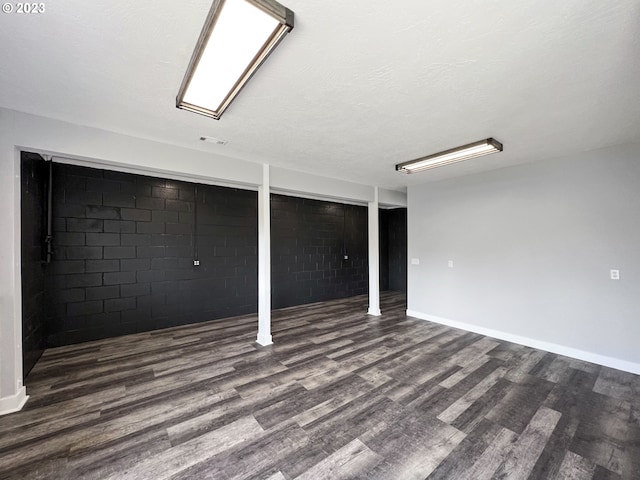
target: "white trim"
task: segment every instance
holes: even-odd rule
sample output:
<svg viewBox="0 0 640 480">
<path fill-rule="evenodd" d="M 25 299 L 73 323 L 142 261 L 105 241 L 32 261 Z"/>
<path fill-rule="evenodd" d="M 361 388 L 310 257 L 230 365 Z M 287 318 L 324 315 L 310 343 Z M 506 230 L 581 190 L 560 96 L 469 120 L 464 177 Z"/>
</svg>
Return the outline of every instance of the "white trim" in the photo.
<svg viewBox="0 0 640 480">
<path fill-rule="evenodd" d="M 535 339 L 475 325 L 448 319 L 407 309 L 406 315 L 420 319 L 476 333 L 522 345 L 592 363 L 640 375 L 640 364 L 566 346 Z"/>
<path fill-rule="evenodd" d="M 0 416 L 20 411 L 23 407 L 29 398 L 26 394 L 26 387 L 23 387 L 19 389 L 17 393 L 11 396 L 0 398 Z"/>
<path fill-rule="evenodd" d="M 265 346 L 273 344 L 272 337 L 272 335 L 264 335 L 260 333 L 258 333 L 256 342 L 262 346 Z"/>
<path fill-rule="evenodd" d="M 381 316 L 381 310 L 379 309 L 375 309 L 369 308 L 367 314 L 373 316 Z"/>
</svg>

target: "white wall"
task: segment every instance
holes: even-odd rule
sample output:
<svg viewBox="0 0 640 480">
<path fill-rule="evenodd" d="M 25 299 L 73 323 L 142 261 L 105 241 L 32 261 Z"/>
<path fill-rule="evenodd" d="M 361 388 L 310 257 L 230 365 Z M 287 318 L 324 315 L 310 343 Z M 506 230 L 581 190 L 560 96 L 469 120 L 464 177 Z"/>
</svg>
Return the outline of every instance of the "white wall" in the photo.
<svg viewBox="0 0 640 480">
<path fill-rule="evenodd" d="M 593 151 L 572 157 L 534 163 L 456 179 L 411 187 L 408 192 L 408 258 L 419 258 L 420 264 L 408 266 L 408 309 L 410 314 L 634 372 L 640 372 L 640 143 Z M 620 269 L 620 281 L 609 280 L 610 269 Z M 448 268 L 448 260 L 454 260 L 454 268 Z"/>
<path fill-rule="evenodd" d="M 204 179 L 211 179 L 243 185 L 256 186 L 261 183 L 262 169 L 259 164 L 231 158 L 220 155 L 175 146 L 92 128 L 9 110 L 2 110 L 2 116 L 5 120 L 10 136 L 9 141 L 15 145 L 29 151 L 45 152 L 55 155 L 83 160 L 88 164 L 108 165 L 117 169 L 135 170 L 165 174 L 182 174 Z"/>
<path fill-rule="evenodd" d="M 10 142 L 10 127 L 8 116 L 0 109 L 0 155 L 1 161 L 0 186 L 0 347 L 0 413 L 8 412 L 20 409 L 26 399 L 22 382 L 21 323 L 15 321 L 21 314 L 20 296 L 19 218 L 15 214 L 20 202 L 18 159 L 17 152 Z"/>
<path fill-rule="evenodd" d="M 0 414 L 19 409 L 26 399 L 22 381 L 20 262 L 20 176 L 19 150 L 23 150 L 50 154 L 68 159 L 77 164 L 209 183 L 257 189 L 262 183 L 263 166 L 259 164 L 147 140 L 0 108 L 0 355 Z M 348 202 L 363 203 L 374 197 L 374 187 L 274 168 L 274 186 L 282 190 Z M 384 195 L 399 206 L 407 200 L 403 193 L 384 191 Z"/>
<path fill-rule="evenodd" d="M 271 167 L 271 186 L 276 192 L 285 194 L 288 193 L 296 195 L 313 196 L 323 197 L 337 200 L 346 199 L 355 202 L 365 204 L 373 200 L 374 194 L 374 188 L 370 186 L 303 173 L 275 167 Z"/>
</svg>

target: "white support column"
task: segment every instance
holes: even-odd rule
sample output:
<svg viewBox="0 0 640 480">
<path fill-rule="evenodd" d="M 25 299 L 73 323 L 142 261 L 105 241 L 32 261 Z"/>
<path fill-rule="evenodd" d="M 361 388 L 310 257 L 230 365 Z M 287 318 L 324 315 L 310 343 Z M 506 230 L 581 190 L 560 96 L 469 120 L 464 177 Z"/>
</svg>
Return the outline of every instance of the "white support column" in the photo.
<svg viewBox="0 0 640 480">
<path fill-rule="evenodd" d="M 263 167 L 263 180 L 258 192 L 258 326 L 257 343 L 264 346 L 272 344 L 271 325 L 271 272 L 270 239 L 271 235 L 270 226 L 270 192 L 269 165 L 264 164 Z"/>
<path fill-rule="evenodd" d="M 368 315 L 381 316 L 380 308 L 379 265 L 379 197 L 378 187 L 374 187 L 374 201 L 368 203 L 368 248 L 369 252 L 368 256 L 369 260 L 369 304 Z"/>
</svg>

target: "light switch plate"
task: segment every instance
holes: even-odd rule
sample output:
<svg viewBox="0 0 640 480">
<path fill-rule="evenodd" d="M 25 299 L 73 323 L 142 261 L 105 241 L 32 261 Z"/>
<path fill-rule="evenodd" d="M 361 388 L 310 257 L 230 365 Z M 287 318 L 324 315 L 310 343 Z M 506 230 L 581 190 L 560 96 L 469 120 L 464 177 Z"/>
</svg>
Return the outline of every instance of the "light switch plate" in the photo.
<svg viewBox="0 0 640 480">
<path fill-rule="evenodd" d="M 419 265 L 420 261 L 419 258 L 412 258 L 411 260 L 411 264 L 414 265 Z"/>
<path fill-rule="evenodd" d="M 620 278 L 620 271 L 616 269 L 611 269 L 610 272 L 610 276 L 611 280 L 619 280 Z"/>
</svg>

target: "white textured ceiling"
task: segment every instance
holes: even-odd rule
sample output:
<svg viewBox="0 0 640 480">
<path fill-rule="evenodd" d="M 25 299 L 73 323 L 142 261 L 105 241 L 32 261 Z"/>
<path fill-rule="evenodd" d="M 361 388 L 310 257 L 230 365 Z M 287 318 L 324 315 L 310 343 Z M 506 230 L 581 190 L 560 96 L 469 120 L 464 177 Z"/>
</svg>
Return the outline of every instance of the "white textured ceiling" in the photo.
<svg viewBox="0 0 640 480">
<path fill-rule="evenodd" d="M 46 1 L 46 13 L 26 15 L 0 13 L 0 106 L 7 108 L 249 160 L 358 182 L 394 188 L 622 143 L 640 141 L 640 1 L 564 0 L 560 1 L 510 0 L 406 0 L 395 2 L 372 0 L 282 0 L 295 14 L 295 27 L 218 122 L 175 108 L 175 96 L 212 0 L 121 0 Z M 409 176 L 394 172 L 394 164 L 494 135 L 506 145 L 503 153 Z M 228 140 L 227 146 L 208 145 L 198 140 L 203 134 Z"/>
</svg>

